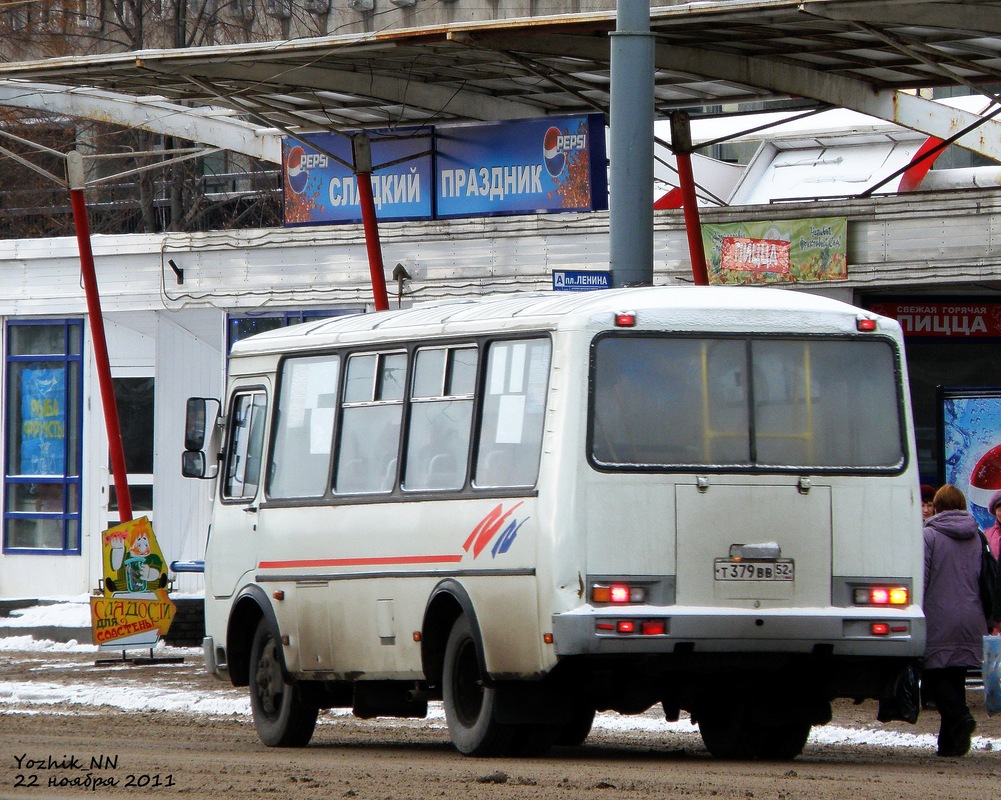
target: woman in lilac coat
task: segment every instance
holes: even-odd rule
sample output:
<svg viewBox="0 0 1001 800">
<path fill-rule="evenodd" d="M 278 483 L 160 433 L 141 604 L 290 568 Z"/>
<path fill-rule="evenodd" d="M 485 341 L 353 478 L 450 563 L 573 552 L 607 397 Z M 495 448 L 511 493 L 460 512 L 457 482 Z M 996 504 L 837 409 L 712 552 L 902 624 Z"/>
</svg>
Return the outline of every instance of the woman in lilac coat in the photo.
<svg viewBox="0 0 1001 800">
<path fill-rule="evenodd" d="M 982 547 L 977 521 L 967 510 L 965 495 L 954 486 L 947 484 L 938 489 L 933 500 L 935 514 L 924 523 L 924 609 L 927 627 L 927 644 L 922 683 L 926 696 L 934 702 L 941 716 L 937 755 L 949 757 L 966 755 L 976 724 L 966 703 L 965 682 L 967 670 L 980 668 L 982 657 L 982 638 L 988 628 L 979 593 L 979 577 Z"/>
</svg>

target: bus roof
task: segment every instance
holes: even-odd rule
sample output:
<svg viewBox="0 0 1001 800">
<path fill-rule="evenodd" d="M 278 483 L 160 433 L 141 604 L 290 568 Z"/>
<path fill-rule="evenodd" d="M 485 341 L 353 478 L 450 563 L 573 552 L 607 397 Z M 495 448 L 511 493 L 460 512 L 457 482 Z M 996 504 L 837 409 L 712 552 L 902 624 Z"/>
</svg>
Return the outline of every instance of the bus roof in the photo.
<svg viewBox="0 0 1001 800">
<path fill-rule="evenodd" d="M 660 286 L 574 292 L 530 292 L 447 300 L 414 306 L 410 308 L 321 319 L 257 334 L 234 344 L 233 356 L 319 349 L 341 344 L 440 337 L 501 331 L 509 332 L 566 328 L 612 328 L 615 313 L 636 311 L 638 329 L 709 330 L 808 332 L 855 332 L 855 319 L 860 315 L 876 318 L 874 314 L 839 301 L 803 292 L 772 288 L 743 286 Z M 900 330 L 892 319 L 880 318 L 880 330 Z"/>
</svg>

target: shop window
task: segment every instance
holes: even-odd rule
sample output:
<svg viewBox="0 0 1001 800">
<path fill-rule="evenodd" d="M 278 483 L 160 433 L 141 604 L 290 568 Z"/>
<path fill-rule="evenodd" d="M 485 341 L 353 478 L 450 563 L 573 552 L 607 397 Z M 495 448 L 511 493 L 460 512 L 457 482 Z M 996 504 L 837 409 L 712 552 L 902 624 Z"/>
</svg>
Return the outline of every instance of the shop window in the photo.
<svg viewBox="0 0 1001 800">
<path fill-rule="evenodd" d="M 134 517 L 152 515 L 153 503 L 154 404 L 155 385 L 153 377 L 115 377 L 113 383 L 125 461 L 130 500 Z M 111 459 L 109 454 L 108 468 L 109 476 L 109 526 L 120 523 L 119 506 Z"/>
<path fill-rule="evenodd" d="M 82 371 L 83 322 L 79 320 L 37 322 L 9 322 L 7 328 L 5 431 L 6 435 L 3 548 L 5 552 L 52 553 L 80 554 Z"/>
</svg>

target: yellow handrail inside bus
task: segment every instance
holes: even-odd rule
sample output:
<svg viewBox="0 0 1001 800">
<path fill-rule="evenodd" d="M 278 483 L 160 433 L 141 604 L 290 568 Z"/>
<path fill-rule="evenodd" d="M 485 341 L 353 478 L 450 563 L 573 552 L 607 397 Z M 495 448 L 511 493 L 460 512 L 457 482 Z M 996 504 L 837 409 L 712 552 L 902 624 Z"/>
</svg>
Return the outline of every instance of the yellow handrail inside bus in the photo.
<svg viewBox="0 0 1001 800">
<path fill-rule="evenodd" d="M 812 381 L 812 363 L 809 343 L 803 343 L 803 384 L 797 384 L 794 394 L 793 405 L 797 407 L 802 403 L 804 414 L 799 431 L 763 433 L 755 428 L 755 439 L 788 440 L 802 440 L 806 449 L 806 463 L 813 463 L 815 441 L 813 421 L 812 395 L 810 388 Z M 737 431 L 713 428 L 711 415 L 708 341 L 702 341 L 701 346 L 701 410 L 703 434 L 703 456 L 705 464 L 714 463 L 712 449 L 713 441 L 728 437 L 746 437 L 747 430 Z M 750 375 L 746 379 L 749 387 Z M 790 419 L 790 426 L 796 420 Z"/>
</svg>

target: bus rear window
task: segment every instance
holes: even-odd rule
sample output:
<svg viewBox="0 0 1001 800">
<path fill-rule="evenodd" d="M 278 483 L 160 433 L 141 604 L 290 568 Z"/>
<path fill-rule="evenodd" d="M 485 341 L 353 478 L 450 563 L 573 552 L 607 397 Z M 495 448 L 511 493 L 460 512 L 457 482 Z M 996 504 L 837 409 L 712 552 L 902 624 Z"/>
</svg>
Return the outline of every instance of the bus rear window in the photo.
<svg viewBox="0 0 1001 800">
<path fill-rule="evenodd" d="M 661 336 L 613 335 L 600 338 L 593 345 L 590 427 L 591 457 L 596 466 L 650 468 L 720 468 L 896 471 L 904 466 L 902 406 L 894 348 L 887 340 L 843 338 L 688 338 Z"/>
</svg>

